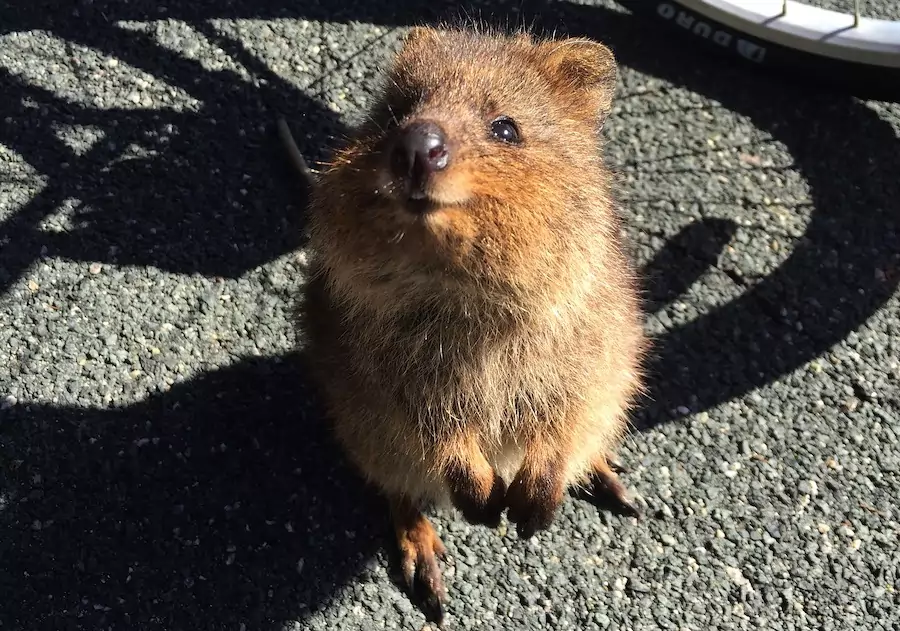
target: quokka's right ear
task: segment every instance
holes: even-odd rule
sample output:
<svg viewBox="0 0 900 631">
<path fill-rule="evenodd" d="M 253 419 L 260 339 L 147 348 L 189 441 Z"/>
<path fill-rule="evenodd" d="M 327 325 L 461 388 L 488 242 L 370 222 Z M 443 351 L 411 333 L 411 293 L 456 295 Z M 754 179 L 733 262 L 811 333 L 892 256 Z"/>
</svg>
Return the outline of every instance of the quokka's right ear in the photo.
<svg viewBox="0 0 900 631">
<path fill-rule="evenodd" d="M 407 33 L 403 42 L 403 47 L 405 48 L 432 41 L 437 37 L 438 33 L 434 28 L 422 26 L 413 26 Z"/>
</svg>

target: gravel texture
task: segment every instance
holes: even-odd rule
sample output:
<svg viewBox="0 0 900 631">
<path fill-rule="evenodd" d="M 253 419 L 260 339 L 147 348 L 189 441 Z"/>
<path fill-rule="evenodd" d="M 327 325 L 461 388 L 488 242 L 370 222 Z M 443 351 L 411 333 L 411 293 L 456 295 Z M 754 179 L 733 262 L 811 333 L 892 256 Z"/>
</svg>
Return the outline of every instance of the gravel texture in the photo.
<svg viewBox="0 0 900 631">
<path fill-rule="evenodd" d="M 891 20 L 897 19 L 898 13 L 898 8 L 893 0 L 859 0 L 860 15 L 871 18 Z M 852 14 L 854 10 L 854 0 L 802 0 L 804 3 L 822 8 L 849 14 Z"/>
<path fill-rule="evenodd" d="M 177 3 L 38 0 L 0 7 L 0 537 L 0 625 L 4 629 L 132 629 L 265 631 L 279 629 L 422 629 L 426 622 L 397 585 L 385 507 L 346 466 L 329 438 L 302 368 L 302 343 L 292 332 L 291 315 L 303 276 L 303 192 L 273 134 L 275 112 L 287 112 L 306 155 L 318 160 L 369 102 L 382 64 L 407 26 L 444 13 L 450 3 L 372 1 Z M 444 572 L 451 592 L 450 625 L 466 629 L 781 629 L 888 630 L 900 626 L 900 428 L 900 109 L 753 74 L 669 40 L 611 3 L 546 4 L 539 24 L 608 41 L 622 64 L 618 101 L 605 129 L 608 159 L 618 172 L 628 236 L 647 278 L 648 328 L 657 339 L 652 388 L 622 455 L 630 471 L 624 479 L 647 507 L 644 521 L 616 517 L 581 498 L 569 498 L 551 530 L 524 544 L 510 531 L 472 527 L 450 514 L 435 520 L 451 554 Z M 470 14 L 529 23 L 537 2 L 480 3 Z"/>
</svg>

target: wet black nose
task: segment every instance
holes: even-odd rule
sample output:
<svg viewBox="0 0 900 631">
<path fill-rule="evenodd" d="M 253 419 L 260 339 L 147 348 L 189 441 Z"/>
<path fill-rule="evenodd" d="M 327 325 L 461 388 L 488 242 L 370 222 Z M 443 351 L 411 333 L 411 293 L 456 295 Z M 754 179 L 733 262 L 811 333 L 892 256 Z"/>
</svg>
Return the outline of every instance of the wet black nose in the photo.
<svg viewBox="0 0 900 631">
<path fill-rule="evenodd" d="M 396 176 L 408 180 L 410 187 L 410 196 L 414 198 L 424 197 L 423 187 L 430 174 L 446 168 L 450 160 L 450 155 L 444 131 L 435 123 L 422 121 L 411 124 L 402 130 L 393 150 L 392 159 L 392 167 Z"/>
</svg>

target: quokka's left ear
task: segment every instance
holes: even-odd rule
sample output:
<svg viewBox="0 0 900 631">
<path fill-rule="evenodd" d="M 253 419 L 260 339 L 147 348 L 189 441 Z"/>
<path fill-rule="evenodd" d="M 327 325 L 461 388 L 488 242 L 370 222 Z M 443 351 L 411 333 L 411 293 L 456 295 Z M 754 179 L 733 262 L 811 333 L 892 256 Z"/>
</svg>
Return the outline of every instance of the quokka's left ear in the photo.
<svg viewBox="0 0 900 631">
<path fill-rule="evenodd" d="M 540 51 L 544 56 L 544 63 L 551 80 L 563 89 L 575 91 L 587 96 L 596 114 L 602 119 L 606 117 L 611 107 L 616 84 L 617 66 L 614 55 L 608 47 L 598 42 L 587 39 L 571 38 L 545 42 L 540 45 Z"/>
</svg>

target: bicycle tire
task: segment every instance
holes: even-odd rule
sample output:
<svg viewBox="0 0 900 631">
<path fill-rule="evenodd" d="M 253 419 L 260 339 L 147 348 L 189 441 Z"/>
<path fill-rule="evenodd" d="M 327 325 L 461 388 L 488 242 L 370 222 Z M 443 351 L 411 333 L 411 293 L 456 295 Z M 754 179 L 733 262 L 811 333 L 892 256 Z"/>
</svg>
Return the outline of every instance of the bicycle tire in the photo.
<svg viewBox="0 0 900 631">
<path fill-rule="evenodd" d="M 636 15 L 650 18 L 708 49 L 738 60 L 750 67 L 773 71 L 804 80 L 810 79 L 865 99 L 900 102 L 900 23 L 861 17 L 859 29 L 852 28 L 852 16 L 795 2 L 788 2 L 790 19 L 781 15 L 781 0 L 761 0 L 748 10 L 726 0 L 617 0 Z M 803 20 L 817 21 L 815 26 L 804 27 Z M 837 24 L 848 24 L 840 29 L 829 28 Z"/>
</svg>

